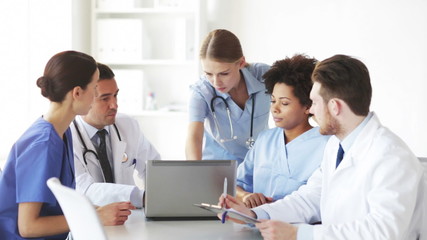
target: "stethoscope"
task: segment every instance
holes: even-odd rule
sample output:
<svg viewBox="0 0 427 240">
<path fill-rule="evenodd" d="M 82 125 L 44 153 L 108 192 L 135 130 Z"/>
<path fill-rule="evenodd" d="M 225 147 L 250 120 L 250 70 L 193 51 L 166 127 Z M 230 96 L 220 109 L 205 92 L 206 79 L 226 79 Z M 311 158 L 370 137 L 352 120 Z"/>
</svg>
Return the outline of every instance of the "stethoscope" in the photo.
<svg viewBox="0 0 427 240">
<path fill-rule="evenodd" d="M 84 140 L 77 124 L 76 120 L 73 120 L 74 125 L 79 138 L 82 144 L 84 149 L 83 154 L 83 159 L 85 164 L 87 165 L 86 154 L 90 153 L 94 155 L 99 162 L 98 154 L 95 151 L 88 148 Z M 121 136 L 117 127 L 116 124 L 113 124 L 114 127 L 118 137 L 119 141 L 121 141 Z M 125 157 L 127 161 L 127 156 L 125 152 L 124 155 L 124 159 Z"/>
<path fill-rule="evenodd" d="M 210 105 L 212 113 L 214 118 L 214 122 L 220 139 L 218 140 L 222 143 L 229 141 L 236 140 L 237 138 L 238 137 L 234 135 L 234 131 L 232 122 L 231 117 L 231 112 L 228 104 L 226 100 L 221 96 L 217 95 L 215 88 L 211 86 L 213 90 L 214 94 L 214 96 L 211 100 Z M 221 138 L 221 135 L 218 121 L 216 115 L 214 106 L 214 102 L 217 98 L 224 102 L 226 110 L 230 128 L 230 137 L 229 139 Z M 253 137 L 253 125 L 254 115 L 255 99 L 255 95 L 253 95 L 252 98 L 252 106 L 251 117 L 250 134 L 249 138 L 246 141 L 246 145 L 248 149 L 252 148 L 255 142 L 255 140 Z"/>
</svg>

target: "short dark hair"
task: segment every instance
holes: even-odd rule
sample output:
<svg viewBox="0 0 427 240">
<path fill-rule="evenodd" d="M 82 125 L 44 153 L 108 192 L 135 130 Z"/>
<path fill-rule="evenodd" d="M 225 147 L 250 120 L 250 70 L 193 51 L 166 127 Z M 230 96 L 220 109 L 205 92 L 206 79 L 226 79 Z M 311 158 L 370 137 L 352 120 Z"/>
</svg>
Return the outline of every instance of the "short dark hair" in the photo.
<svg viewBox="0 0 427 240">
<path fill-rule="evenodd" d="M 112 79 L 116 76 L 115 75 L 111 68 L 104 64 L 98 62 L 97 64 L 98 70 L 99 68 L 100 75 L 99 80 L 108 79 Z"/>
<path fill-rule="evenodd" d="M 344 101 L 356 115 L 363 116 L 368 115 L 372 94 L 372 90 L 369 72 L 364 63 L 357 59 L 346 55 L 335 55 L 318 63 L 315 68 L 312 76 L 312 80 L 321 84 L 320 94 L 326 103 L 333 98 L 338 98 Z"/>
<path fill-rule="evenodd" d="M 41 90 L 41 94 L 53 102 L 62 102 L 64 99 L 67 93 L 75 87 L 79 86 L 83 89 L 86 89 L 87 85 L 91 82 L 93 74 L 94 74 L 97 68 L 96 62 L 93 57 L 81 52 L 73 51 L 65 51 L 56 54 L 50 59 L 46 65 L 43 76 L 39 78 L 36 83 Z"/>
<path fill-rule="evenodd" d="M 318 61 L 314 58 L 310 58 L 305 55 L 301 54 L 297 54 L 290 58 L 288 57 L 282 60 L 276 61 L 272 66 L 263 76 L 265 80 L 265 84 L 268 94 L 272 94 L 275 84 L 279 83 L 283 83 L 289 86 L 293 86 L 293 93 L 300 101 L 301 105 L 310 107 L 312 102 L 309 96 L 313 84 L 311 80 L 311 76 L 313 72 L 315 65 Z"/>
</svg>

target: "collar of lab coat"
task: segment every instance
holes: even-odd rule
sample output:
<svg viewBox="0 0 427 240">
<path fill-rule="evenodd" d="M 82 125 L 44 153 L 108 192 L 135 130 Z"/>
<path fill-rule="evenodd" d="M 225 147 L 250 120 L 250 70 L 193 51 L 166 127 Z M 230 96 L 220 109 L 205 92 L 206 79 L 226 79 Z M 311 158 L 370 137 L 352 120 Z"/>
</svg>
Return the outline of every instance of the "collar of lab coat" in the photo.
<svg viewBox="0 0 427 240">
<path fill-rule="evenodd" d="M 92 139 L 96 134 L 99 130 L 86 122 L 85 122 L 81 116 L 78 116 L 80 125 L 83 126 L 87 133 L 89 137 L 89 139 Z M 111 135 L 109 126 L 105 126 L 104 129 L 109 133 L 107 134 Z"/>
<path fill-rule="evenodd" d="M 372 116 L 360 132 L 354 141 L 354 142 L 348 151 L 344 154 L 344 158 L 339 166 L 336 170 L 338 172 L 352 166 L 357 163 L 355 161 L 355 155 L 359 158 L 361 157 L 360 154 L 362 152 L 366 152 L 364 150 L 369 148 L 372 144 L 372 142 L 375 137 L 376 131 L 381 125 L 377 116 L 373 111 Z M 335 137 L 337 141 L 336 148 L 336 152 L 338 152 L 339 142 L 338 138 Z"/>
<path fill-rule="evenodd" d="M 110 134 L 110 139 L 112 151 L 112 155 L 113 159 L 112 160 L 114 167 L 113 167 L 115 182 L 120 184 L 122 181 L 122 159 L 126 149 L 127 144 L 123 138 L 121 142 L 119 139 L 117 133 L 115 133 L 115 130 L 110 131 L 110 126 L 106 126 L 107 130 Z M 84 124 L 88 125 L 79 115 L 76 119 L 79 128 L 82 133 L 82 136 L 88 148 L 96 152 L 92 142 L 89 138 L 90 135 L 86 133 L 88 131 L 86 127 L 81 127 L 85 125 Z M 93 164 L 96 166 L 98 166 L 97 160 L 94 155 L 90 154 L 87 158 L 88 164 Z M 125 137 L 124 132 L 123 132 L 121 137 Z M 127 164 L 131 163 L 128 158 Z M 97 129 L 95 127 L 95 134 L 96 134 Z M 120 128 L 120 126 L 117 127 Z M 128 157 L 131 158 L 131 156 Z"/>
<path fill-rule="evenodd" d="M 114 171 L 115 182 L 117 183 L 121 183 L 123 182 L 122 177 L 122 172 L 123 164 L 127 166 L 128 164 L 132 162 L 131 156 L 128 156 L 128 158 L 126 162 L 122 162 L 123 160 L 126 149 L 127 144 L 123 138 L 122 141 L 119 140 L 118 135 L 115 133 L 110 135 L 113 159 Z M 122 133 L 122 137 L 126 137 L 123 135 Z M 111 132 L 115 132 L 114 130 Z"/>
</svg>

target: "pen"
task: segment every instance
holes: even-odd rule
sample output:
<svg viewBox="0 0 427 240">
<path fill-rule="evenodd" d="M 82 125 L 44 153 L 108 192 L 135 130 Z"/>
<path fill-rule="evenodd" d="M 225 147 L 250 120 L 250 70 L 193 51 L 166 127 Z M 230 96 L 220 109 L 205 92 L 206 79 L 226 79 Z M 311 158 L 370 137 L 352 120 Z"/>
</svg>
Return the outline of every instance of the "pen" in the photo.
<svg viewBox="0 0 427 240">
<path fill-rule="evenodd" d="M 224 180 L 223 191 L 223 197 L 226 198 L 227 196 L 227 179 L 225 176 Z"/>
<path fill-rule="evenodd" d="M 225 199 L 227 196 L 227 179 L 225 176 L 224 181 L 223 189 L 224 205 L 225 203 Z M 221 222 L 224 223 L 225 223 L 227 212 L 228 211 L 224 211 L 221 218 Z"/>
</svg>

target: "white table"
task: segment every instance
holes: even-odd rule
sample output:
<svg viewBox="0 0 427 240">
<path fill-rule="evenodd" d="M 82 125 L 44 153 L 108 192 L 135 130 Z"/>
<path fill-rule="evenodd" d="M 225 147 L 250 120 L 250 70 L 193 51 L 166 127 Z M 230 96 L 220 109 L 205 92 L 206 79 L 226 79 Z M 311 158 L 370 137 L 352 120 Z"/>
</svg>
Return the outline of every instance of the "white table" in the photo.
<svg viewBox="0 0 427 240">
<path fill-rule="evenodd" d="M 247 225 L 236 224 L 229 221 L 223 224 L 218 220 L 202 220 L 162 221 L 151 221 L 146 219 L 142 210 L 133 210 L 127 222 L 121 226 L 109 226 L 105 227 L 106 232 L 109 240 L 132 240 L 136 239 L 141 240 L 148 239 L 152 240 L 183 239 L 189 240 L 194 239 L 201 240 L 218 239 L 263 239 L 257 229 L 246 226 Z"/>
</svg>

